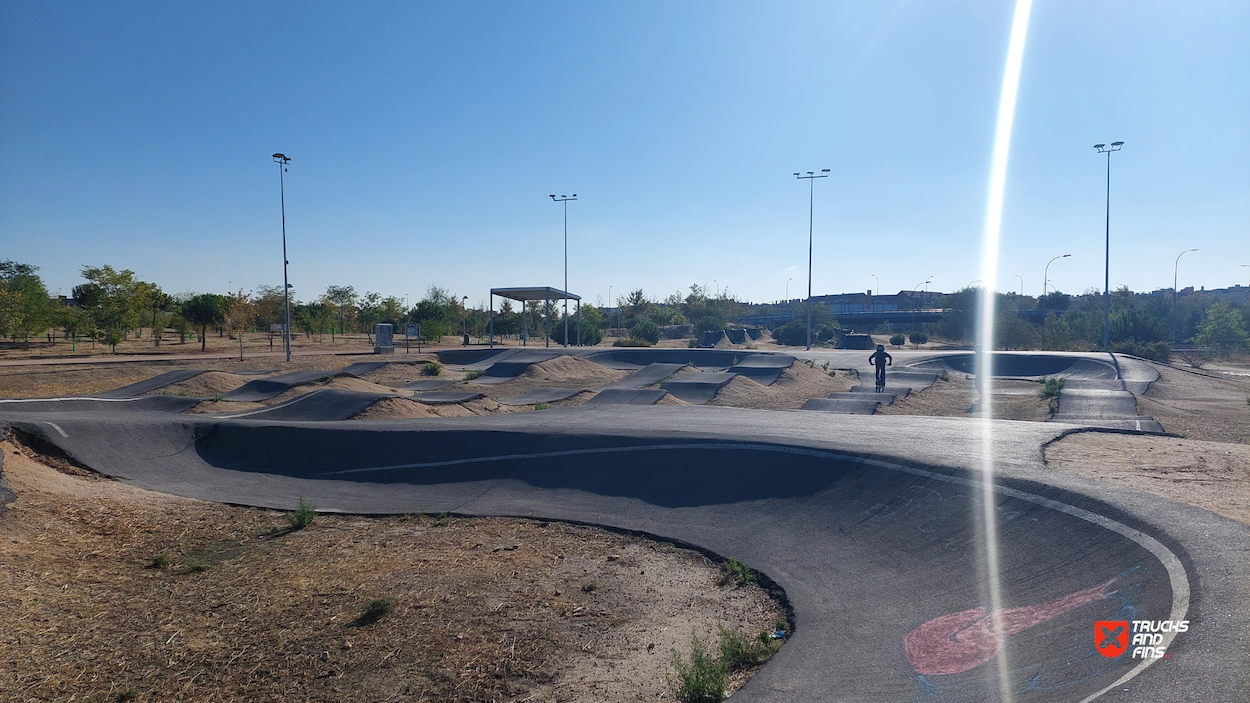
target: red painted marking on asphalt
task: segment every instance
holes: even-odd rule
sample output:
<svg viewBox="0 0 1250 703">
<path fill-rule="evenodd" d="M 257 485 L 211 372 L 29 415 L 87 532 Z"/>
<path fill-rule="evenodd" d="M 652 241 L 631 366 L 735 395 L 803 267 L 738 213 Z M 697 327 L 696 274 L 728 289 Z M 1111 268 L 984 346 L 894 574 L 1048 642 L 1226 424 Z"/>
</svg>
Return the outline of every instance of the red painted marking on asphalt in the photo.
<svg viewBox="0 0 1250 703">
<path fill-rule="evenodd" d="M 971 609 L 933 619 L 921 625 L 905 636 L 904 642 L 907 658 L 918 674 L 931 675 L 962 673 L 985 663 L 998 653 L 1007 638 L 1057 616 L 1106 597 L 1114 580 L 1041 604 L 1003 610 L 987 616 L 984 608 Z"/>
</svg>

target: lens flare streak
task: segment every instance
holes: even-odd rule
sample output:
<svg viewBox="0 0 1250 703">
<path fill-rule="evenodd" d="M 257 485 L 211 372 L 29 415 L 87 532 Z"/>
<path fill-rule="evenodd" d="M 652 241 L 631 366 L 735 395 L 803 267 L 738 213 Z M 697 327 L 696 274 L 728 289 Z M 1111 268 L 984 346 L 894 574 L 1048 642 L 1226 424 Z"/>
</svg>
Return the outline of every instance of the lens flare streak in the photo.
<svg viewBox="0 0 1250 703">
<path fill-rule="evenodd" d="M 1002 638 L 1008 629 L 1002 619 L 1003 607 L 1001 590 L 996 497 L 994 490 L 994 460 L 992 452 L 992 364 L 994 345 L 994 299 L 998 272 L 997 267 L 1004 195 L 1011 135 L 1031 4 L 1031 0 L 1018 0 L 1012 25 L 995 135 L 984 231 L 982 279 L 985 283 L 980 296 L 977 341 L 976 375 L 980 395 L 977 408 L 980 422 L 982 488 L 980 520 L 983 552 L 982 556 L 989 611 L 994 621 L 990 627 Z M 1005 647 L 996 658 L 1000 701 L 1011 701 L 1009 653 Z"/>
</svg>

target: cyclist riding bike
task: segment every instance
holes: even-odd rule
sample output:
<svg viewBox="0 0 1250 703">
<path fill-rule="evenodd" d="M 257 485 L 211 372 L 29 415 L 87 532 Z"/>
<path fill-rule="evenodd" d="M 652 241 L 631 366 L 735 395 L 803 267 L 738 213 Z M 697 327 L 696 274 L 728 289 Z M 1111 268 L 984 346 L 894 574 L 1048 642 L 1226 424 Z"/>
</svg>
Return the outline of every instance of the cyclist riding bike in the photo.
<svg viewBox="0 0 1250 703">
<path fill-rule="evenodd" d="M 875 365 L 876 392 L 883 392 L 885 385 L 885 369 L 887 365 L 892 365 L 892 357 L 885 350 L 884 345 L 877 345 L 876 352 L 869 357 L 869 362 Z"/>
</svg>

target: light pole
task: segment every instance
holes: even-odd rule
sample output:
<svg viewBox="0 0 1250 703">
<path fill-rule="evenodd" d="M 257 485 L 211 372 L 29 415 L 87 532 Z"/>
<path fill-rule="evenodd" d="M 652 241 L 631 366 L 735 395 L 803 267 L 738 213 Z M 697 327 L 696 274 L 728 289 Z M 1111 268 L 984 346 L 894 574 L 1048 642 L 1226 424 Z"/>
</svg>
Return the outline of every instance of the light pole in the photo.
<svg viewBox="0 0 1250 703">
<path fill-rule="evenodd" d="M 1014 274 L 1014 276 L 1020 279 L 1020 296 L 1023 297 L 1024 284 L 1022 276 L 1018 274 Z"/>
<path fill-rule="evenodd" d="M 915 319 L 916 317 L 916 310 L 918 307 L 918 303 L 913 296 L 914 303 L 913 310 L 913 317 L 912 321 L 913 333 L 917 331 Z M 917 284 L 913 290 L 913 295 L 917 292 L 920 286 L 928 284 L 932 279 L 932 275 L 925 281 Z"/>
<path fill-rule="evenodd" d="M 575 192 L 571 197 L 562 195 L 558 198 L 553 194 L 550 195 L 553 201 L 563 203 L 564 211 L 564 291 L 565 297 L 563 301 L 564 305 L 564 334 L 563 336 L 564 346 L 567 347 L 569 338 L 568 331 L 568 300 L 567 295 L 568 291 L 567 278 L 567 201 L 577 201 L 577 195 Z"/>
<path fill-rule="evenodd" d="M 466 345 L 468 344 L 467 325 L 467 318 L 468 314 L 467 307 L 468 296 L 464 296 L 462 299 L 462 343 Z"/>
<path fill-rule="evenodd" d="M 788 296 L 788 286 L 793 277 L 787 278 L 785 290 L 786 292 L 785 298 L 785 300 L 787 303 L 789 299 Z"/>
<path fill-rule="evenodd" d="M 720 296 L 719 288 L 719 284 L 717 280 L 715 279 L 714 278 L 714 283 L 716 287 L 717 294 L 717 298 L 721 297 Z"/>
<path fill-rule="evenodd" d="M 1105 268 L 1104 291 L 1104 313 L 1103 342 L 1104 352 L 1109 352 L 1109 313 L 1110 301 L 1109 278 L 1109 208 L 1110 186 L 1110 154 L 1121 149 L 1124 143 L 1123 141 L 1117 141 L 1108 146 L 1100 143 L 1093 146 L 1098 153 L 1107 153 L 1106 215 L 1105 236 Z"/>
<path fill-rule="evenodd" d="M 1044 281 L 1043 292 L 1041 302 L 1042 323 L 1041 340 L 1041 348 L 1045 351 L 1045 322 L 1046 320 L 1045 305 L 1047 293 L 1048 277 L 1048 269 L 1050 264 L 1061 258 L 1068 258 L 1072 254 L 1066 254 L 1052 258 L 1044 269 Z"/>
<path fill-rule="evenodd" d="M 282 232 L 284 267 L 284 301 L 285 315 L 284 336 L 285 358 L 288 364 L 291 360 L 290 306 L 289 301 L 289 289 L 288 270 L 289 262 L 287 255 L 285 228 L 284 179 L 283 175 L 287 170 L 286 165 L 290 163 L 290 158 L 281 153 L 274 153 L 272 159 L 279 165 L 280 179 L 280 192 L 282 219 Z"/>
<path fill-rule="evenodd" d="M 875 279 L 876 283 L 875 291 L 875 295 L 879 295 L 879 279 L 877 275 L 875 274 L 869 274 Z"/>
<path fill-rule="evenodd" d="M 972 288 L 974 284 L 983 282 L 983 279 L 976 279 L 972 281 L 966 286 L 967 290 Z"/>
<path fill-rule="evenodd" d="M 1188 249 L 1180 253 L 1177 257 L 1174 264 L 1174 279 L 1171 316 L 1172 336 L 1173 345 L 1177 343 L 1176 334 L 1176 323 L 1175 318 L 1177 295 L 1177 284 L 1179 262 L 1180 258 L 1186 253 L 1200 251 L 1200 249 Z"/>
<path fill-rule="evenodd" d="M 813 240 L 814 208 L 814 179 L 827 177 L 831 169 L 822 169 L 820 173 L 808 172 L 804 176 L 797 172 L 793 174 L 797 179 L 809 179 L 809 255 L 808 290 L 806 302 L 807 312 L 807 342 L 806 349 L 810 350 L 812 334 L 812 262 Z"/>
</svg>

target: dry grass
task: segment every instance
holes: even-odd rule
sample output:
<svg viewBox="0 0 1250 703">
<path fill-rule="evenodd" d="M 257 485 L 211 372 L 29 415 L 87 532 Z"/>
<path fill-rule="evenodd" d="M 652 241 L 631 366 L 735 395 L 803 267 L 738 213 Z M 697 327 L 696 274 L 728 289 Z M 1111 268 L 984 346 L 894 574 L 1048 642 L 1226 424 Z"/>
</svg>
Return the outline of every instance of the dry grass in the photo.
<svg viewBox="0 0 1250 703">
<path fill-rule="evenodd" d="M 406 517 L 370 519 L 322 514 L 302 532 L 287 532 L 282 513 L 210 504 L 143 491 L 121 483 L 59 473 L 4 442 L 4 471 L 18 497 L 0 517 L 0 600 L 7 621 L 0 639 L 0 698 L 5 700 L 154 701 L 344 701 L 618 700 L 667 697 L 664 675 L 669 649 L 686 641 L 692 629 L 710 638 L 720 623 L 759 631 L 783 611 L 759 588 L 717 588 L 718 567 L 695 552 L 592 528 L 525 520 Z M 370 625 L 362 619 L 371 601 L 388 601 L 394 606 Z M 157 554 L 168 555 L 167 568 L 150 568 Z"/>
</svg>

